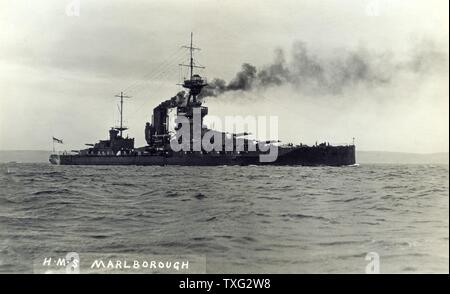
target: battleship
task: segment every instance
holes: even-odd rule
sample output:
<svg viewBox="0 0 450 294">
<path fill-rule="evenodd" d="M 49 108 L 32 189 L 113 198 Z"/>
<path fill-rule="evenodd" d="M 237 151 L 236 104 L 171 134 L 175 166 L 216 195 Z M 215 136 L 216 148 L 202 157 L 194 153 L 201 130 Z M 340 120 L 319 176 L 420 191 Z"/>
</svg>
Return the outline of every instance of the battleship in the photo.
<svg viewBox="0 0 450 294">
<path fill-rule="evenodd" d="M 188 67 L 189 75 L 181 85 L 187 90 L 181 92 L 169 99 L 162 102 L 154 108 L 151 122 L 145 124 L 144 134 L 147 146 L 135 147 L 135 140 L 123 134 L 128 128 L 123 125 L 123 106 L 124 98 L 130 98 L 122 92 L 116 96 L 120 98 L 119 112 L 120 116 L 120 125 L 109 130 L 109 139 L 100 141 L 94 144 L 87 144 L 88 148 L 59 153 L 54 151 L 49 158 L 50 163 L 60 165 L 171 165 L 190 166 L 255 165 L 345 166 L 355 164 L 355 144 L 337 145 L 332 145 L 325 143 L 316 144 L 311 146 L 303 144 L 295 145 L 291 143 L 283 144 L 277 140 L 263 141 L 249 138 L 250 132 L 230 133 L 213 130 L 203 125 L 203 119 L 208 113 L 208 107 L 204 106 L 201 97 L 202 89 L 208 86 L 206 79 L 195 73 L 193 69 L 204 68 L 194 63 L 193 52 L 197 49 L 193 46 L 191 33 L 190 45 L 185 47 L 189 49 L 190 56 L 189 63 L 179 65 Z M 176 110 L 176 117 L 174 130 L 169 130 L 169 114 L 171 110 Z"/>
</svg>

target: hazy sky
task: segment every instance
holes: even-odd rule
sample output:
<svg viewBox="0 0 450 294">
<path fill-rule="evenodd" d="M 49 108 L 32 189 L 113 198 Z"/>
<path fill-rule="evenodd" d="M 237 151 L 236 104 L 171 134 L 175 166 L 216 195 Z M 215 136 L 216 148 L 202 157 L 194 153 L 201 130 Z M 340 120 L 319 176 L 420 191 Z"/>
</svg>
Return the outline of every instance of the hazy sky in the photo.
<svg viewBox="0 0 450 294">
<path fill-rule="evenodd" d="M 305 88 L 292 83 L 244 92 L 235 92 L 207 99 L 210 114 L 246 115 L 263 114 L 279 116 L 279 135 L 282 140 L 311 144 L 316 141 L 349 142 L 356 136 L 357 149 L 416 152 L 448 152 L 449 93 L 448 83 L 448 1 L 375 0 L 317 1 L 241 1 L 237 0 L 171 1 L 155 1 L 80 0 L 79 16 L 67 16 L 66 8 L 73 0 L 36 1 L 28 0 L 0 1 L 0 149 L 50 149 L 52 136 L 64 139 L 66 149 L 82 149 L 84 144 L 107 138 L 108 130 L 118 119 L 116 94 L 123 90 L 134 97 L 125 104 L 126 123 L 130 128 L 129 135 L 136 138 L 137 146 L 144 145 L 144 123 L 150 120 L 152 109 L 161 101 L 171 97 L 181 88 L 176 85 L 180 80 L 179 63 L 187 60 L 187 54 L 180 47 L 188 42 L 190 31 L 194 32 L 195 44 L 202 48 L 195 58 L 207 68 L 200 73 L 210 78 L 232 79 L 243 63 L 250 63 L 260 69 L 272 63 L 277 49 L 283 50 L 289 65 L 297 44 L 302 43 L 311 58 L 328 68 L 331 78 L 342 73 L 333 71 L 334 65 L 352 51 L 376 64 L 376 75 L 389 76 L 389 82 L 351 82 L 338 92 L 322 91 L 323 85 Z"/>
</svg>

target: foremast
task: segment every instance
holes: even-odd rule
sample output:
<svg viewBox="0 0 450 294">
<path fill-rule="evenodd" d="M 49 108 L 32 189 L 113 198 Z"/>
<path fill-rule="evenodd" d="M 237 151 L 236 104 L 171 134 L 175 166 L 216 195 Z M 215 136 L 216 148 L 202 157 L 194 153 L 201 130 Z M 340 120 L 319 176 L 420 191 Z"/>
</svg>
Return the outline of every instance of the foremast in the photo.
<svg viewBox="0 0 450 294">
<path fill-rule="evenodd" d="M 190 45 L 183 46 L 181 47 L 189 49 L 190 58 L 189 60 L 189 64 L 179 64 L 180 66 L 189 67 L 189 79 L 185 79 L 182 85 L 185 88 L 189 89 L 189 93 L 188 97 L 187 106 L 199 106 L 202 104 L 197 99 L 197 97 L 200 93 L 203 87 L 207 86 L 206 78 L 205 80 L 199 75 L 194 73 L 194 68 L 199 68 L 203 69 L 206 67 L 202 66 L 196 65 L 194 61 L 194 50 L 201 50 L 201 48 L 195 47 L 193 45 L 193 34 L 191 31 L 190 40 Z M 192 103 L 190 102 L 192 97 Z"/>
</svg>

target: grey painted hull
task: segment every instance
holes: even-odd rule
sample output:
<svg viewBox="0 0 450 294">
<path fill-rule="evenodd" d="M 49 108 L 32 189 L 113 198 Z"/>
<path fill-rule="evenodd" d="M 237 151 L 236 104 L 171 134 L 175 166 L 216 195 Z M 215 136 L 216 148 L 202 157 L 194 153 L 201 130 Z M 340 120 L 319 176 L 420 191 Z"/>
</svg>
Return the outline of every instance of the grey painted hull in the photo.
<svg viewBox="0 0 450 294">
<path fill-rule="evenodd" d="M 356 163 L 355 156 L 355 146 L 314 146 L 312 147 L 301 147 L 279 148 L 277 160 L 270 162 L 260 162 L 259 154 L 255 152 L 251 153 L 231 154 L 221 154 L 209 153 L 205 154 L 195 153 L 174 153 L 170 156 L 154 155 L 122 155 L 118 156 L 112 155 L 51 155 L 49 160 L 52 164 L 69 165 L 158 165 L 203 166 L 234 165 L 300 165 L 311 166 L 320 165 L 335 166 L 352 165 Z"/>
</svg>

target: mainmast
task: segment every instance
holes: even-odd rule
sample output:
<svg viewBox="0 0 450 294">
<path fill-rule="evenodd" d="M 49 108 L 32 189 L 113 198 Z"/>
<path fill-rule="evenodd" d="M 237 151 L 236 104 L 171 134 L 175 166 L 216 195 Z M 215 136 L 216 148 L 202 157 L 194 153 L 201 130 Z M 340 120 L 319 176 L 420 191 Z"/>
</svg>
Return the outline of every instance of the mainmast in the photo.
<svg viewBox="0 0 450 294">
<path fill-rule="evenodd" d="M 120 98 L 120 106 L 119 110 L 120 116 L 120 126 L 115 128 L 116 130 L 120 131 L 120 137 L 122 137 L 122 133 L 123 131 L 128 129 L 128 128 L 123 126 L 123 99 L 126 98 L 131 98 L 131 96 L 127 96 L 122 92 L 121 91 L 120 95 L 116 95 L 114 96 Z"/>
</svg>

